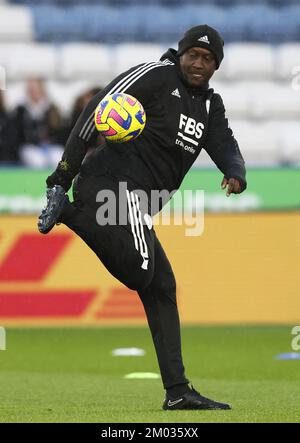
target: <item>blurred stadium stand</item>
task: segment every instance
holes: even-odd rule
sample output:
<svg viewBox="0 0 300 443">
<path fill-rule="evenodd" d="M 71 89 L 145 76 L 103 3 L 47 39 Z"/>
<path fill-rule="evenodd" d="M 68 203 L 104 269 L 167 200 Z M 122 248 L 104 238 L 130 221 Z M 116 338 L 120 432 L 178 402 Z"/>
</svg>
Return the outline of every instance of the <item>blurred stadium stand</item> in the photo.
<svg viewBox="0 0 300 443">
<path fill-rule="evenodd" d="M 216 0 L 210 1 L 150 0 L 143 6 L 136 0 L 89 0 L 85 2 L 78 0 L 15 0 L 8 2 L 0 1 L 0 65 L 6 69 L 7 87 L 5 92 L 7 107 L 12 110 L 20 100 L 24 79 L 37 76 L 45 78 L 51 98 L 67 117 L 76 97 L 90 86 L 102 86 L 119 73 L 136 64 L 158 59 L 167 47 L 176 47 L 176 43 L 187 28 L 200 23 L 207 23 L 218 28 L 226 41 L 224 61 L 220 70 L 216 72 L 211 84 L 223 97 L 232 128 L 236 135 L 249 166 L 300 165 L 300 132 L 298 123 L 300 115 L 300 0 L 253 0 L 250 6 L 246 0 Z M 211 165 L 211 159 L 202 154 L 195 165 Z"/>
<path fill-rule="evenodd" d="M 164 1 L 152 0 L 142 5 L 135 0 L 119 1 L 92 1 L 84 2 L 77 0 L 52 1 L 48 0 L 32 1 L 15 1 L 22 6 L 5 6 L 1 12 L 2 21 L 7 24 L 10 19 L 18 20 L 20 27 L 14 26 L 16 34 L 25 32 L 30 25 L 30 15 L 32 15 L 35 38 L 39 41 L 63 42 L 76 40 L 81 41 L 95 41 L 105 43 L 131 41 L 169 42 L 177 39 L 185 29 L 200 22 L 207 22 L 219 29 L 227 42 L 234 41 L 263 41 L 273 43 L 280 43 L 288 41 L 298 41 L 300 37 L 300 5 L 298 1 L 291 0 L 279 1 L 253 1 L 250 5 L 245 0 L 217 1 Z M 11 34 L 12 30 L 7 26 L 0 32 Z"/>
</svg>

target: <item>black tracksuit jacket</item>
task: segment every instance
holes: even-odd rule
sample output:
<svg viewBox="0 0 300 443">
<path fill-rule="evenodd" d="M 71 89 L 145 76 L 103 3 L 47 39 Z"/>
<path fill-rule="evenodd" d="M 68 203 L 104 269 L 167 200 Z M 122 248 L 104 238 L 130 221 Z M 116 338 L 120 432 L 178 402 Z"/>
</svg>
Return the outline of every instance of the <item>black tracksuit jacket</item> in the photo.
<svg viewBox="0 0 300 443">
<path fill-rule="evenodd" d="M 48 187 L 59 183 L 67 190 L 70 186 L 72 180 L 77 173 L 95 175 L 110 175 L 129 182 L 147 191 L 164 189 L 170 192 L 178 189 L 182 181 L 201 151 L 205 149 L 226 178 L 235 178 L 240 181 L 242 189 L 246 189 L 245 168 L 244 161 L 225 115 L 225 110 L 221 96 L 207 86 L 194 88 L 188 85 L 182 75 L 178 58 L 174 49 L 169 49 L 158 62 L 147 63 L 134 67 L 120 75 L 92 99 L 80 116 L 69 137 L 63 157 L 64 162 L 60 163 L 57 169 L 47 180 Z M 124 92 L 136 97 L 142 104 L 146 113 L 146 125 L 141 135 L 136 139 L 129 142 L 120 144 L 106 143 L 104 147 L 98 148 L 82 162 L 88 148 L 95 140 L 97 133 L 94 122 L 94 112 L 97 105 L 105 96 L 114 92 Z"/>
</svg>

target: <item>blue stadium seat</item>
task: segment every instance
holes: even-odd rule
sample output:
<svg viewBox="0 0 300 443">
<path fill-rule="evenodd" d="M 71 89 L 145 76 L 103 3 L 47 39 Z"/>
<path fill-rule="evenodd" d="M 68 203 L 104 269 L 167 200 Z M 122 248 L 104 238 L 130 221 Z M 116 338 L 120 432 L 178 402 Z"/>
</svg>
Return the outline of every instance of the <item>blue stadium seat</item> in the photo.
<svg viewBox="0 0 300 443">
<path fill-rule="evenodd" d="M 191 5 L 178 8 L 162 8 L 154 5 L 152 6 L 147 6 L 145 13 L 145 27 L 144 29 L 146 40 L 159 42 L 160 41 L 168 42 L 173 41 L 178 41 L 187 29 L 193 26 L 206 23 L 218 28 L 223 21 L 224 17 L 223 9 L 212 6 L 206 5 L 201 6 Z M 152 20 L 154 16 L 156 20 Z"/>
<path fill-rule="evenodd" d="M 249 39 L 268 42 L 271 43 L 281 43 L 299 40 L 300 36 L 300 5 L 296 6 L 292 6 L 279 10 L 276 8 L 269 8 L 264 15 L 258 15 L 255 21 L 251 22 L 251 25 Z"/>
<path fill-rule="evenodd" d="M 65 8 L 66 7 L 81 5 L 83 6 L 86 2 L 82 0 L 10 0 L 11 3 L 15 3 L 28 5 L 32 6 L 53 5 Z M 107 3 L 107 0 L 88 0 L 88 4 L 92 4 Z"/>
<path fill-rule="evenodd" d="M 144 28 L 145 14 L 144 7 L 141 8 L 139 4 L 138 6 L 132 6 L 129 8 L 122 8 L 121 18 L 122 22 L 121 31 L 121 39 L 119 39 L 120 42 L 127 41 L 145 41 L 144 32 Z M 120 26 L 119 29 L 120 32 Z"/>
<path fill-rule="evenodd" d="M 170 10 L 157 5 L 147 5 L 143 8 L 144 14 L 141 10 L 140 16 L 141 20 L 143 19 L 143 28 L 140 35 L 144 37 L 144 41 L 155 42 L 163 41 L 165 37 L 170 32 L 170 27 L 174 28 L 173 21 L 174 17 L 171 16 L 171 12 Z M 170 40 L 172 40 L 172 36 L 170 36 Z"/>
<path fill-rule="evenodd" d="M 35 25 L 35 31 L 37 40 L 42 41 L 53 41 L 54 32 L 56 34 L 58 42 L 61 37 L 61 33 L 64 31 L 66 22 L 66 17 L 63 16 L 62 11 L 58 8 L 50 6 L 36 6 L 31 8 L 33 14 Z"/>
<path fill-rule="evenodd" d="M 269 42 L 272 38 L 272 30 L 274 27 L 274 23 L 278 22 L 278 12 L 276 8 L 273 8 L 267 5 L 260 5 L 255 8 L 245 7 L 244 16 L 249 18 L 246 37 L 248 41 L 260 41 Z M 251 8 L 253 10 L 251 13 Z"/>
<path fill-rule="evenodd" d="M 182 8 L 182 16 L 186 14 L 187 19 L 186 24 L 188 23 L 190 27 L 201 24 L 207 24 L 219 30 L 223 23 L 226 18 L 224 9 L 216 6 L 205 4 L 201 5 L 197 5 L 190 6 Z"/>
<path fill-rule="evenodd" d="M 280 29 L 280 37 L 278 40 L 279 42 L 300 41 L 300 6 L 299 1 L 297 5 L 292 5 L 286 8 L 283 8 L 278 14 L 277 29 Z M 276 30 L 274 28 L 273 33 L 275 34 Z"/>
<path fill-rule="evenodd" d="M 225 13 L 224 19 L 219 29 L 224 38 L 226 42 L 242 41 L 247 40 L 249 22 L 255 18 L 254 6 L 249 7 L 245 6 L 237 6 L 224 9 Z"/>
<path fill-rule="evenodd" d="M 168 42 L 177 41 L 188 28 L 202 23 L 206 23 L 218 29 L 223 35 L 226 42 L 243 41 L 259 41 L 273 43 L 280 43 L 299 40 L 300 36 L 300 4 L 281 8 L 272 7 L 268 5 L 268 1 L 258 4 L 241 4 L 243 0 L 239 0 L 239 4 L 231 7 L 224 7 L 203 3 L 188 4 L 181 6 L 165 7 L 153 1 L 144 5 L 135 3 L 128 6 L 111 6 L 104 3 L 96 4 L 91 0 L 89 5 L 76 4 L 69 8 L 47 4 L 47 0 L 42 0 L 45 4 L 31 6 L 34 19 L 36 37 L 38 41 L 64 42 L 73 41 L 86 41 L 108 43 L 118 43 L 134 41 L 147 42 Z M 70 2 L 75 0 L 64 0 L 64 4 Z"/>
<path fill-rule="evenodd" d="M 154 4 L 164 6 L 181 6 L 194 5 L 201 6 L 204 4 L 210 5 L 212 4 L 227 8 L 230 7 L 249 4 L 249 0 L 147 0 L 148 5 Z M 10 3 L 40 6 L 44 4 L 61 6 L 62 7 L 77 5 L 83 6 L 87 4 L 86 0 L 10 0 Z M 98 5 L 113 6 L 122 7 L 130 5 L 139 5 L 141 4 L 140 0 L 88 0 L 88 5 L 89 4 Z M 299 0 L 251 0 L 251 6 L 265 4 L 280 8 L 291 5 L 295 5 L 299 4 Z"/>
<path fill-rule="evenodd" d="M 108 19 L 109 16 L 106 7 L 91 5 L 87 8 L 83 7 L 84 6 L 79 6 L 72 8 L 74 10 L 72 14 L 73 19 L 77 20 L 78 23 L 83 22 L 82 37 L 78 41 L 91 41 L 105 42 L 107 37 L 107 28 L 109 20 Z"/>
<path fill-rule="evenodd" d="M 267 0 L 267 2 L 270 6 L 279 7 L 277 8 L 282 8 L 293 5 L 299 5 L 299 0 Z"/>
<path fill-rule="evenodd" d="M 71 11 L 53 6 L 40 6 L 32 8 L 35 20 L 36 31 L 37 39 L 41 41 L 64 42 L 86 40 L 86 29 L 88 28 L 87 24 L 89 21 L 89 14 L 86 9 L 79 9 L 75 7 L 70 10 Z"/>
</svg>

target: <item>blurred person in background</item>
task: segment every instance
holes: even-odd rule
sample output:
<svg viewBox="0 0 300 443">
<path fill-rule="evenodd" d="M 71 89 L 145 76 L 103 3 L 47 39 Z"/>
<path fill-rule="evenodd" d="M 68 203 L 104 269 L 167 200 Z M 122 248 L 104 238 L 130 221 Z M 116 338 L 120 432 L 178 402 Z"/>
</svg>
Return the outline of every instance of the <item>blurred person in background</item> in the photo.
<svg viewBox="0 0 300 443">
<path fill-rule="evenodd" d="M 72 109 L 71 111 L 70 122 L 70 131 L 74 127 L 81 113 L 85 107 L 94 96 L 100 92 L 104 88 L 98 87 L 94 87 L 89 89 L 80 95 L 76 98 Z"/>
<path fill-rule="evenodd" d="M 2 90 L 0 90 L 0 162 L 3 164 L 13 164 L 18 163 L 18 157 L 17 153 L 13 148 L 12 137 L 13 133 L 13 129 L 10 116 L 6 109 L 5 104 L 4 94 Z"/>
<path fill-rule="evenodd" d="M 96 95 L 101 92 L 103 88 L 99 87 L 94 87 L 89 89 L 82 94 L 76 98 L 71 112 L 69 132 L 71 132 L 83 110 L 93 98 Z M 88 155 L 96 148 L 105 143 L 104 137 L 99 133 L 95 139 L 93 144 L 89 148 L 86 154 Z"/>
<path fill-rule="evenodd" d="M 39 78 L 34 78 L 27 80 L 25 101 L 17 107 L 13 114 L 14 127 L 15 131 L 14 143 L 20 159 L 21 163 L 32 168 L 43 168 L 52 167 L 57 164 L 63 152 L 63 146 L 65 142 L 65 135 L 64 122 L 58 109 L 48 98 L 43 80 Z"/>
</svg>

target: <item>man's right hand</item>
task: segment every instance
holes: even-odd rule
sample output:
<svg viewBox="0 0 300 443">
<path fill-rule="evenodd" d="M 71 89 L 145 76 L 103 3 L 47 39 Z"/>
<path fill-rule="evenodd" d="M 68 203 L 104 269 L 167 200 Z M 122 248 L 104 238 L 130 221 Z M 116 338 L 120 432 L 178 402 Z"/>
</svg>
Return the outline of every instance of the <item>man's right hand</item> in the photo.
<svg viewBox="0 0 300 443">
<path fill-rule="evenodd" d="M 59 220 L 59 216 L 61 215 L 63 208 L 68 198 L 63 187 L 59 185 L 55 185 L 55 186 L 51 188 L 47 188 L 47 202 L 46 206 L 42 211 L 39 217 L 38 222 L 38 226 L 39 232 L 43 234 L 47 234 L 54 226 Z"/>
<path fill-rule="evenodd" d="M 234 194 L 238 194 L 242 192 L 242 188 L 240 183 L 239 180 L 238 180 L 234 178 L 226 179 L 228 178 L 224 177 L 221 184 L 221 188 L 225 190 L 227 186 L 226 195 L 228 198 L 232 193 Z"/>
</svg>

